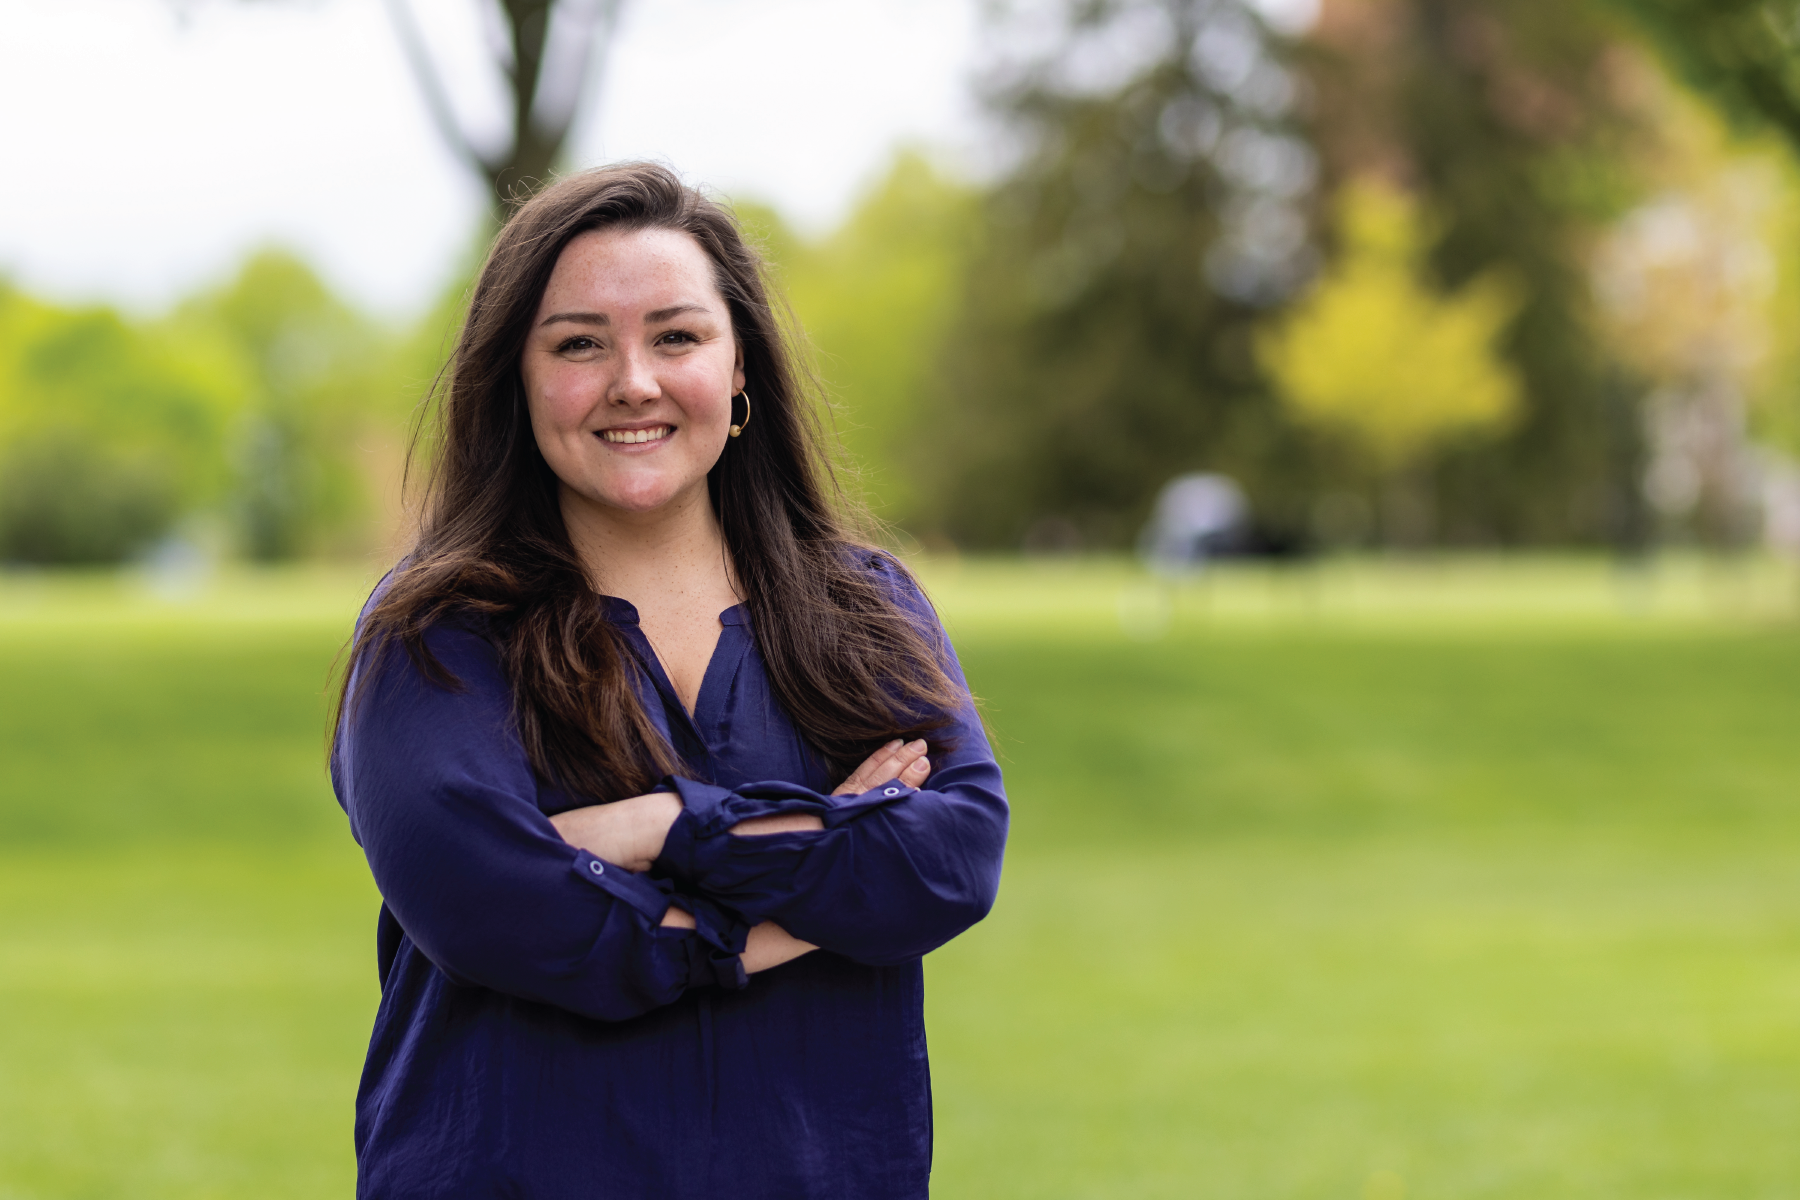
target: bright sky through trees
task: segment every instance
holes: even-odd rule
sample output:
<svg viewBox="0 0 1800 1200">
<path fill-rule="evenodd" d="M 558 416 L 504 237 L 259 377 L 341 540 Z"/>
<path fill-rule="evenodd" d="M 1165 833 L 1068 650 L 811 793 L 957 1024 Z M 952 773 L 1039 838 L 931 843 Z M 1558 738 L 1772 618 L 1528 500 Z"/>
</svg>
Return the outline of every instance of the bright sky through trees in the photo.
<svg viewBox="0 0 1800 1200">
<path fill-rule="evenodd" d="M 160 306 L 205 279 L 227 275 L 248 248 L 271 238 L 291 244 L 358 300 L 387 310 L 418 310 L 447 280 L 478 216 L 482 192 L 431 126 L 383 10 L 375 0 L 191 0 L 178 6 L 163 0 L 0 0 L 0 155 L 9 165 L 8 186 L 0 190 L 0 270 L 36 292 Z M 663 157 L 697 181 L 769 200 L 807 227 L 826 228 L 844 215 L 858 187 L 880 172 L 896 142 L 909 139 L 955 144 L 971 132 L 975 116 L 965 83 L 975 45 L 976 7 L 968 0 L 660 0 L 628 6 L 596 97 L 599 119 L 577 128 L 575 160 L 583 165 L 620 157 Z M 414 0 L 476 129 L 502 112 L 489 98 L 472 0 Z"/>
<path fill-rule="evenodd" d="M 0 199 L 0 274 L 37 293 L 158 308 L 202 283 L 228 277 L 249 250 L 273 239 L 301 252 L 357 302 L 391 312 L 418 312 L 451 277 L 481 208 L 481 191 L 433 128 L 379 0 L 0 0 L 0 157 L 10 168 Z M 979 0 L 627 0 L 619 32 L 573 143 L 579 166 L 628 157 L 665 158 L 694 180 L 770 203 L 808 232 L 822 232 L 843 219 L 859 189 L 881 176 L 897 143 L 919 142 L 964 153 L 981 172 L 976 104 L 967 85 L 978 56 Z M 499 84 L 486 73 L 476 0 L 411 0 L 471 128 L 500 127 Z M 1318 0 L 1256 0 L 1277 27 L 1296 29 L 1310 21 Z"/>
</svg>

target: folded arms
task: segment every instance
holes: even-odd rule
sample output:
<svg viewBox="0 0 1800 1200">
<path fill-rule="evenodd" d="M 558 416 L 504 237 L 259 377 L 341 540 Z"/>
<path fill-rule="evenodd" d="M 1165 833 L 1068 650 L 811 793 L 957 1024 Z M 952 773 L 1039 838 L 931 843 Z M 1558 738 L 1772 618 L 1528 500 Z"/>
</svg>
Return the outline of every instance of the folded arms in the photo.
<svg viewBox="0 0 1800 1200">
<path fill-rule="evenodd" d="M 670 1002 L 695 985 L 744 986 L 746 977 L 819 947 L 869 965 L 909 961 L 946 942 L 986 914 L 995 894 L 1007 816 L 998 770 L 971 710 L 951 732 L 955 747 L 935 763 L 923 761 L 922 747 L 884 746 L 830 797 L 782 780 L 724 788 L 681 778 L 668 781 L 673 790 L 546 817 L 536 804 L 537 781 L 511 727 L 509 693 L 488 643 L 465 630 L 442 629 L 430 634 L 429 646 L 463 683 L 461 690 L 438 688 L 397 651 L 391 651 L 346 715 L 333 759 L 333 779 L 387 905 L 418 948 L 451 977 L 602 1019 L 621 1020 Z"/>
</svg>

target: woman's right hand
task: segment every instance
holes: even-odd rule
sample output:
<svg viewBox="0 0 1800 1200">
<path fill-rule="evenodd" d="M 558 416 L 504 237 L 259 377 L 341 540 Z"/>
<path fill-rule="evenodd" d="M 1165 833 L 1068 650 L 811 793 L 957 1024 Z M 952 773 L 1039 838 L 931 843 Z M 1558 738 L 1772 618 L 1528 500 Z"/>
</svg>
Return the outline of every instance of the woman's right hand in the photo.
<svg viewBox="0 0 1800 1200">
<path fill-rule="evenodd" d="M 550 822 L 565 841 L 602 859 L 636 873 L 647 872 L 661 852 L 668 832 L 682 811 L 682 801 L 675 793 L 657 792 L 603 804 L 572 809 L 550 816 Z"/>
<path fill-rule="evenodd" d="M 920 787 L 929 776 L 930 764 L 926 754 L 927 744 L 923 739 L 904 744 L 898 738 L 875 751 L 834 791 L 833 795 L 857 795 L 889 780 L 896 780 L 909 787 Z M 819 816 L 809 813 L 787 813 L 747 819 L 730 828 L 731 835 L 742 837 L 798 832 L 815 832 L 824 828 Z"/>
<path fill-rule="evenodd" d="M 931 765 L 926 755 L 927 743 L 922 739 L 904 743 L 896 739 L 874 751 L 835 791 L 833 795 L 857 795 L 889 780 L 896 780 L 908 787 L 919 787 L 927 780 Z"/>
<path fill-rule="evenodd" d="M 920 787 L 930 775 L 930 763 L 926 754 L 927 744 L 923 739 L 906 743 L 896 738 L 873 753 L 834 791 L 833 795 L 857 795 L 891 779 L 910 787 Z M 751 928 L 741 960 L 747 975 L 767 970 L 818 948 L 795 937 L 774 922 L 765 921 Z M 812 814 L 785 814 L 742 821 L 730 831 L 740 836 L 821 829 L 822 821 Z M 681 910 L 670 909 L 671 918 Z"/>
<path fill-rule="evenodd" d="M 896 739 L 876 750 L 834 791 L 833 795 L 857 795 L 891 779 L 910 787 L 920 787 L 930 775 L 930 763 L 926 754 L 927 744 L 923 739 L 906 743 Z M 741 960 L 747 975 L 763 971 L 799 957 L 818 947 L 794 937 L 774 922 L 765 921 L 751 928 Z M 736 837 L 792 832 L 817 831 L 823 827 L 820 818 L 812 814 L 795 813 L 748 819 L 730 829 Z M 692 928 L 692 917 L 673 906 L 662 923 Z"/>
</svg>

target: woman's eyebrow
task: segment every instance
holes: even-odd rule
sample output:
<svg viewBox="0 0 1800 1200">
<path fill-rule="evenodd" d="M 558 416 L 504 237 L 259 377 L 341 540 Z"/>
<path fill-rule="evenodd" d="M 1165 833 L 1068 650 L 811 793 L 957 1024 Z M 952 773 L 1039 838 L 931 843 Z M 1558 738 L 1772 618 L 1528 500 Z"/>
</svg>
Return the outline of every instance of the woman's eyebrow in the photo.
<svg viewBox="0 0 1800 1200">
<path fill-rule="evenodd" d="M 650 312 L 645 315 L 646 323 L 657 323 L 681 315 L 689 313 L 702 313 L 710 311 L 707 305 L 691 302 L 683 302 L 672 306 Z"/>
<path fill-rule="evenodd" d="M 593 312 L 565 312 L 551 315 L 540 322 L 540 327 L 561 323 L 578 323 L 605 326 L 610 326 L 610 319 L 606 314 Z M 645 313 L 645 323 L 656 323 L 689 313 L 703 313 L 711 310 L 706 305 L 690 302 L 685 302 Z"/>
</svg>

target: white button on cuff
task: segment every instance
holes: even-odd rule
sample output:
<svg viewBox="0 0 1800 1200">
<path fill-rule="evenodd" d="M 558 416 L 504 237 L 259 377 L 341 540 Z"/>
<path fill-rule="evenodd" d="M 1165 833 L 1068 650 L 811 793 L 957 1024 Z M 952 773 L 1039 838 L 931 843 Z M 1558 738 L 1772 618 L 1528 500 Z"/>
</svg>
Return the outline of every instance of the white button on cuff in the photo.
<svg viewBox="0 0 1800 1200">
<path fill-rule="evenodd" d="M 604 866 L 599 860 L 591 860 L 589 866 L 590 871 L 597 876 L 604 873 Z"/>
<path fill-rule="evenodd" d="M 892 787 L 884 789 L 884 795 L 890 797 L 900 794 L 900 789 Z"/>
</svg>

